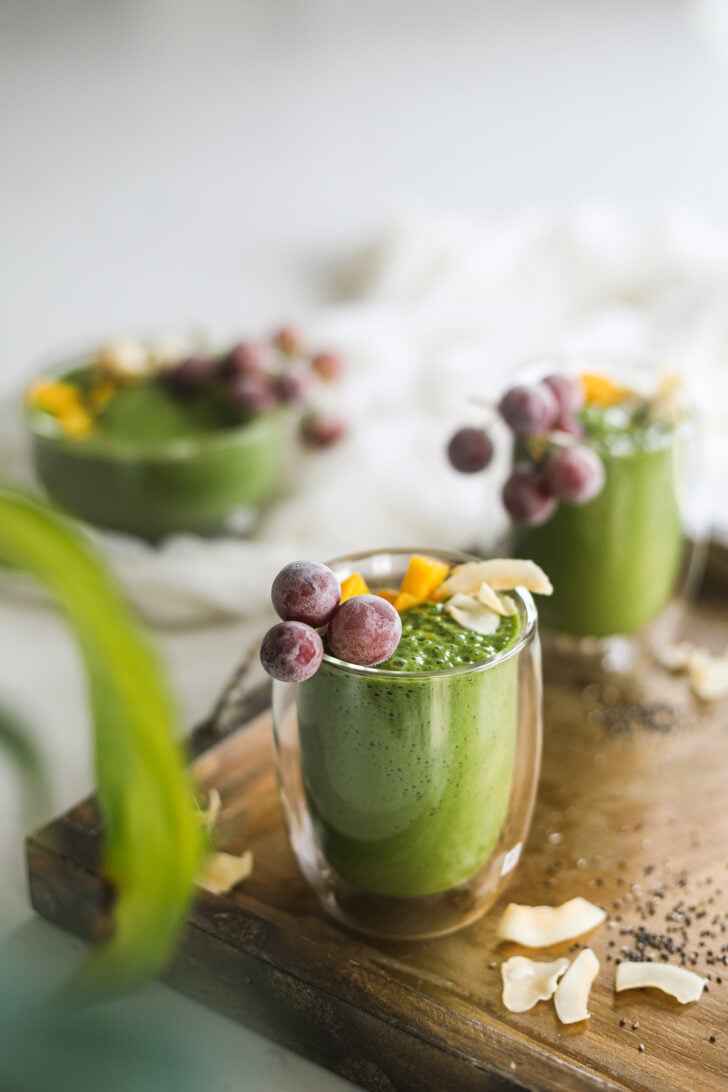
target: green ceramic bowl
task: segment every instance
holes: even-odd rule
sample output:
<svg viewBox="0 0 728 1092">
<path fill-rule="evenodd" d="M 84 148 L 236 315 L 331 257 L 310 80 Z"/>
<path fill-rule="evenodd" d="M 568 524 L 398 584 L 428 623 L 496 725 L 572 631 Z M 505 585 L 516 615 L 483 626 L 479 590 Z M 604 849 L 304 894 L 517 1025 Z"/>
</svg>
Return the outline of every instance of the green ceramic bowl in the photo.
<svg viewBox="0 0 728 1092">
<path fill-rule="evenodd" d="M 87 438 L 68 437 L 53 416 L 30 406 L 27 411 L 35 472 L 51 498 L 68 512 L 94 525 L 153 539 L 177 532 L 210 533 L 221 529 L 239 512 L 250 516 L 274 496 L 285 468 L 289 439 L 289 412 L 280 407 L 241 423 L 217 422 L 206 407 L 192 413 L 158 389 L 151 399 L 129 393 L 119 402 L 117 420 L 111 415 L 108 427 Z M 84 370 L 77 365 L 54 373 L 54 379 L 74 381 Z"/>
</svg>

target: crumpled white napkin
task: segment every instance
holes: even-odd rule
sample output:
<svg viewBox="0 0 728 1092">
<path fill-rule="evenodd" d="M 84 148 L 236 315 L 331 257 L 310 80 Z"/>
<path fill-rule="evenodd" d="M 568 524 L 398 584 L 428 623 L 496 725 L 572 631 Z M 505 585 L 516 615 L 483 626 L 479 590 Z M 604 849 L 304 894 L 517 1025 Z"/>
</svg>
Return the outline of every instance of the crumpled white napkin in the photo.
<svg viewBox="0 0 728 1092">
<path fill-rule="evenodd" d="M 459 476 L 445 463 L 444 446 L 455 424 L 479 422 L 482 412 L 468 401 L 473 394 L 495 392 L 518 363 L 542 352 L 653 353 L 683 370 L 705 413 L 711 482 L 725 481 L 728 459 L 728 240 L 683 213 L 671 213 L 646 224 L 606 208 L 583 208 L 562 217 L 529 212 L 498 219 L 413 214 L 348 263 L 344 278 L 349 298 L 310 316 L 304 325 L 312 341 L 339 349 L 347 361 L 347 379 L 327 394 L 334 407 L 351 421 L 350 436 L 341 446 L 300 459 L 286 494 L 267 512 L 251 538 L 175 536 L 158 547 L 127 537 L 93 531 L 133 602 L 149 620 L 161 624 L 196 624 L 218 617 L 255 615 L 267 608 L 271 579 L 282 565 L 296 557 L 326 559 L 345 552 L 379 546 L 462 547 L 491 544 L 505 525 L 497 495 L 499 474 Z M 0 476 L 28 476 L 15 407 L 0 422 Z M 728 529 L 728 510 L 715 509 L 716 518 Z"/>
</svg>

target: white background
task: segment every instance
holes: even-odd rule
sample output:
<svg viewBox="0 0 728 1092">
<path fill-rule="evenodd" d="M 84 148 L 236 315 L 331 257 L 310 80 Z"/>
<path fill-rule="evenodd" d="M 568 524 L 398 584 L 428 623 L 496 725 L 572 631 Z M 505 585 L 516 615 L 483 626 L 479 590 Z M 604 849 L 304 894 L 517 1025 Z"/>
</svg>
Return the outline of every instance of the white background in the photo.
<svg viewBox="0 0 728 1092">
<path fill-rule="evenodd" d="M 497 213 L 535 206 L 561 208 L 595 198 L 646 215 L 679 204 L 724 227 L 728 218 L 728 7 L 723 0 L 448 0 L 259 0 L 0 0 L 0 395 L 15 389 L 46 355 L 118 330 L 168 328 L 196 320 L 220 332 L 259 331 L 282 318 L 303 316 L 327 298 L 338 261 L 404 210 L 425 208 Z M 79 669 L 62 627 L 44 608 L 0 602 L 0 693 L 27 717 L 50 760 L 54 810 L 71 804 L 92 784 Z M 344 1083 L 158 986 L 125 1005 L 138 1014 L 157 1012 L 174 1020 L 187 1040 L 211 1045 L 218 1059 L 207 1091 L 344 1088 Z M 203 715 L 239 657 L 246 634 L 231 626 L 160 636 L 188 723 Z M 55 967 L 72 957 L 74 944 L 41 922 L 30 921 L 22 890 L 21 827 L 9 776 L 1 776 L 0 853 L 5 894 L 1 908 L 14 945 Z"/>
</svg>

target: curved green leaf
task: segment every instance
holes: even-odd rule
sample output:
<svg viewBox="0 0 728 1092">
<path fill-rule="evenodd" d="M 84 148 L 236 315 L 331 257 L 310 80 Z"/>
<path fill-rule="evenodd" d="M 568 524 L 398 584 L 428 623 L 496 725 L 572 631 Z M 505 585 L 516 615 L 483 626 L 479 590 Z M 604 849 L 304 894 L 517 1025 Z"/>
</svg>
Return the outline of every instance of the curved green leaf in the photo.
<svg viewBox="0 0 728 1092">
<path fill-rule="evenodd" d="M 190 897 L 203 846 L 203 836 L 190 785 L 175 737 L 176 712 L 156 656 L 148 640 L 95 553 L 74 526 L 40 501 L 7 489 L 0 489 L 0 558 L 36 578 L 54 597 L 72 627 L 85 663 L 93 721 L 98 797 L 105 821 L 104 872 L 116 891 L 113 937 L 91 955 L 75 986 L 85 993 L 111 993 L 131 986 L 162 968 L 169 957 Z"/>
</svg>

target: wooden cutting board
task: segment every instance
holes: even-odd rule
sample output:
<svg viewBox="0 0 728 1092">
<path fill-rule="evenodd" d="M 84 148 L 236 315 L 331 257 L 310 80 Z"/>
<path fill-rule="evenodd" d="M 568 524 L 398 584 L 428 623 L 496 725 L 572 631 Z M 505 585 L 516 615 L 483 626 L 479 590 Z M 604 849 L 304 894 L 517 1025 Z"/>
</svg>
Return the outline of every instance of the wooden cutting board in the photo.
<svg viewBox="0 0 728 1092">
<path fill-rule="evenodd" d="M 546 660 L 545 753 L 538 802 L 526 852 L 505 897 L 477 924 L 458 934 L 426 943 L 378 943 L 349 934 L 324 916 L 299 874 L 287 842 L 276 792 L 267 693 L 257 692 L 241 708 L 241 729 L 221 737 L 208 726 L 193 735 L 195 776 L 223 795 L 218 846 L 234 852 L 253 849 L 255 871 L 239 888 L 222 897 L 199 893 L 167 980 L 173 986 L 371 1090 L 472 1090 L 521 1086 L 540 1089 L 725 1090 L 728 1086 L 728 701 L 705 707 L 692 697 L 683 681 L 646 662 L 631 681 L 603 675 L 556 653 Z M 580 894 L 607 908 L 611 919 L 587 939 L 602 964 L 590 997 L 591 1020 L 582 1025 L 561 1027 L 549 1002 L 521 1015 L 508 1014 L 501 1004 L 500 962 L 520 949 L 496 943 L 495 926 L 507 901 L 556 904 Z M 101 832 L 95 804 L 88 800 L 28 839 L 31 900 L 39 913 L 82 937 L 96 937 L 106 929 L 106 893 L 98 872 Z M 614 970 L 623 950 L 686 965 L 711 979 L 700 1003 L 684 1006 L 655 990 L 614 994 Z M 694 608 L 688 625 L 699 642 L 722 650 L 728 638 L 728 602 L 713 595 Z M 537 959 L 571 953 L 571 944 L 546 949 Z"/>
</svg>

